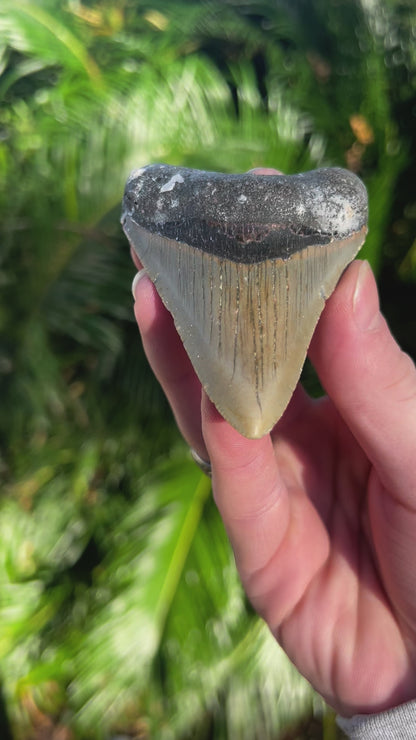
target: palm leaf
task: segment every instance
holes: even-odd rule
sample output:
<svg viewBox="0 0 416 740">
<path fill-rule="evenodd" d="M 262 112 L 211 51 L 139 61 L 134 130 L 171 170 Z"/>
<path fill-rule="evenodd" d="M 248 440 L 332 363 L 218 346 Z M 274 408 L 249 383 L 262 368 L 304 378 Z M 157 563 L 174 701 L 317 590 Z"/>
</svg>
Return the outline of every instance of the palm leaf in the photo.
<svg viewBox="0 0 416 740">
<path fill-rule="evenodd" d="M 307 685 L 299 679 L 277 646 L 271 647 L 272 639 L 255 616 L 248 612 L 222 525 L 209 498 L 210 484 L 191 464 L 180 464 L 160 468 L 153 484 L 147 485 L 126 518 L 113 532 L 114 544 L 108 543 L 111 555 L 105 571 L 105 583 L 97 582 L 97 593 L 112 590 L 112 598 L 98 609 L 89 633 L 77 648 L 75 677 L 71 685 L 71 702 L 78 710 L 76 724 L 85 733 L 100 721 L 105 728 L 120 724 L 127 708 L 135 706 L 154 733 L 161 737 L 181 737 L 192 727 L 198 728 L 202 715 L 211 714 L 220 728 L 227 721 L 231 737 L 245 737 L 238 715 L 231 709 L 240 691 L 259 695 L 259 683 L 265 681 L 271 667 L 269 661 L 256 663 L 255 655 L 267 650 L 279 667 L 275 680 L 269 677 L 270 695 L 276 688 L 286 706 L 286 714 L 281 714 L 266 695 L 252 711 L 252 727 L 268 727 L 269 737 L 302 711 L 310 710 L 311 693 Z M 248 670 L 237 688 L 234 683 L 235 675 L 252 660 L 257 667 L 250 676 Z M 236 693 L 219 709 L 219 697 L 233 694 L 232 685 Z"/>
<path fill-rule="evenodd" d="M 21 52 L 37 57 L 50 64 L 61 64 L 63 68 L 85 73 L 93 84 L 101 84 L 101 75 L 99 69 L 94 60 L 87 53 L 84 46 L 65 24 L 59 20 L 59 10 L 56 3 L 35 3 L 28 0 L 21 0 L 18 4 L 4 0 L 0 10 L 0 31 L 5 39 Z"/>
</svg>

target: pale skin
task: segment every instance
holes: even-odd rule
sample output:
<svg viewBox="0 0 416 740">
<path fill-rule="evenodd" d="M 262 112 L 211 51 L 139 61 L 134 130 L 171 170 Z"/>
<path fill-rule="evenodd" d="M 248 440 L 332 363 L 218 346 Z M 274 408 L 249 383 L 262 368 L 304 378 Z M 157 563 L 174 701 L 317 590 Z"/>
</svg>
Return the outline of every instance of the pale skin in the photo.
<svg viewBox="0 0 416 740">
<path fill-rule="evenodd" d="M 309 398 L 299 384 L 285 413 L 271 433 L 258 440 L 245 439 L 224 420 L 204 393 L 173 325 L 173 321 L 146 274 L 135 283 L 135 310 L 146 355 L 171 405 L 179 427 L 187 443 L 212 464 L 213 493 L 234 551 L 236 562 L 246 593 L 294 664 L 333 708 L 343 716 L 378 712 L 416 698 L 416 371 L 413 362 L 397 345 L 380 311 L 375 279 L 367 262 L 356 261 L 348 267 L 323 311 L 308 353 L 328 396 L 317 401 Z"/>
</svg>

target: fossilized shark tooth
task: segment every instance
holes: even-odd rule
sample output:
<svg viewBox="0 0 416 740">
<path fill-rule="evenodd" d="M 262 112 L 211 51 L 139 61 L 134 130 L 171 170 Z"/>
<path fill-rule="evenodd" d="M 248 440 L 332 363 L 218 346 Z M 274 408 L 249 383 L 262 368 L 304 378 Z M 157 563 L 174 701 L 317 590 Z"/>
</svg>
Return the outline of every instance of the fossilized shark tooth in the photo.
<svg viewBox="0 0 416 740">
<path fill-rule="evenodd" d="M 177 330 L 205 390 L 220 412 L 240 433 L 250 438 L 260 437 L 269 431 L 284 412 L 299 378 L 313 332 L 324 305 L 343 271 L 359 250 L 367 231 L 367 194 L 363 183 L 351 172 L 337 168 L 327 168 L 290 176 L 244 174 L 228 175 L 163 165 L 152 165 L 131 173 L 126 185 L 122 221 L 125 233 L 174 320 Z"/>
</svg>

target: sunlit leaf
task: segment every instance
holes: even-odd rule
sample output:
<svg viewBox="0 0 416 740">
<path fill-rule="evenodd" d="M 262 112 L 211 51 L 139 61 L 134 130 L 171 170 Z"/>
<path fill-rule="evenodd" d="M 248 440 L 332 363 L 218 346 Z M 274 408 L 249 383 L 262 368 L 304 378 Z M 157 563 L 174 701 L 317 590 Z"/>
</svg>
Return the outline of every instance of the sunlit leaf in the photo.
<svg viewBox="0 0 416 740">
<path fill-rule="evenodd" d="M 3 0 L 0 12 L 0 32 L 20 51 L 35 55 L 53 64 L 59 63 L 71 68 L 82 69 L 94 83 L 99 83 L 101 75 L 99 70 L 93 59 L 87 53 L 84 46 L 66 26 L 56 16 L 57 5 L 51 6 L 52 13 L 49 12 L 48 4 L 36 3 L 29 0 L 22 0 L 18 3 Z"/>
</svg>

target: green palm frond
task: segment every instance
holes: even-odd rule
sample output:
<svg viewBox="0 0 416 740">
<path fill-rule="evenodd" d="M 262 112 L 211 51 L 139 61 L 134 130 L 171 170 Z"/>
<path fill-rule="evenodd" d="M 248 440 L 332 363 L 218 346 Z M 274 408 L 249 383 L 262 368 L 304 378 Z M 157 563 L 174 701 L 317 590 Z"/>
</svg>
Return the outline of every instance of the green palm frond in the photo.
<svg viewBox="0 0 416 740">
<path fill-rule="evenodd" d="M 56 696 L 54 712 L 71 711 L 74 726 L 81 737 L 108 738 L 111 727 L 126 726 L 126 717 L 140 715 L 153 732 L 162 738 L 182 738 L 193 726 L 197 732 L 209 714 L 217 728 L 216 737 L 247 737 L 252 727 L 252 737 L 273 738 L 278 730 L 310 710 L 313 696 L 307 684 L 300 679 L 258 618 L 248 610 L 220 518 L 210 497 L 210 483 L 182 454 L 156 467 L 150 476 L 138 477 L 128 511 L 123 510 L 120 497 L 111 503 L 97 477 L 100 458 L 98 447 L 84 446 L 77 458 L 62 452 L 21 480 L 12 498 L 1 507 L 2 557 L 5 569 L 0 572 L 3 597 L 0 607 L 3 628 L 0 657 L 4 689 L 15 717 L 19 716 L 19 699 L 35 692 L 40 707 L 46 704 L 51 681 L 68 687 L 66 693 Z M 93 536 L 97 558 L 93 569 L 82 575 L 81 562 Z M 110 508 L 91 528 L 92 502 L 97 495 L 101 506 Z M 237 710 L 249 696 L 253 701 L 249 726 Z M 73 483 L 66 490 L 70 474 Z"/>
<path fill-rule="evenodd" d="M 311 707 L 312 695 L 306 683 L 300 679 L 257 618 L 248 612 L 222 525 L 210 498 L 210 484 L 191 464 L 182 462 L 180 466 L 172 464 L 159 470 L 155 482 L 145 489 L 124 520 L 113 532 L 114 542 L 104 580 L 97 578 L 97 594 L 107 592 L 106 600 L 93 619 L 89 635 L 78 646 L 75 676 L 71 684 L 71 701 L 76 709 L 77 725 L 82 733 L 99 722 L 109 727 L 119 725 L 127 708 L 137 705 L 152 734 L 165 738 L 178 738 L 201 724 L 201 717 L 211 714 L 218 728 L 217 738 L 228 724 L 229 737 L 249 737 L 247 726 L 243 729 L 240 717 L 234 708 L 240 693 L 259 698 L 261 684 L 268 683 L 270 688 L 252 709 L 252 728 L 268 730 L 257 737 L 271 738 L 286 723 Z M 233 677 L 252 661 L 256 669 L 244 673 L 238 688 Z M 279 695 L 286 708 L 283 714 L 274 706 Z M 256 660 L 264 652 L 270 653 L 268 661 Z M 114 590 L 107 604 L 109 582 Z M 272 665 L 278 669 L 272 679 L 269 674 Z M 223 709 L 219 705 L 220 697 L 226 697 Z"/>
<path fill-rule="evenodd" d="M 100 85 L 101 77 L 99 69 L 94 60 L 87 52 L 84 45 L 71 30 L 68 26 L 68 18 L 61 20 L 59 9 L 56 2 L 31 2 L 31 0 L 22 0 L 18 3 L 7 0 L 3 1 L 0 11 L 0 31 L 4 40 L 20 52 L 52 65 L 57 64 L 62 65 L 63 69 L 81 72 L 87 75 L 91 83 Z"/>
</svg>

